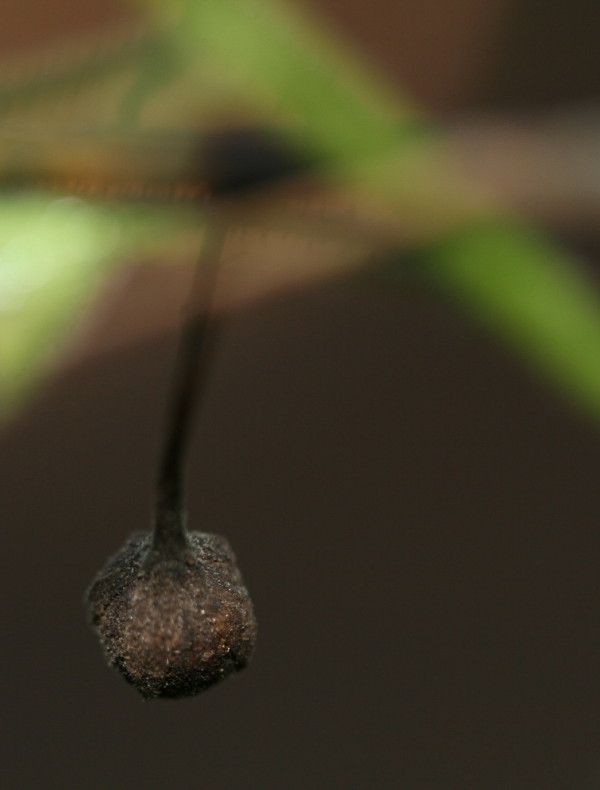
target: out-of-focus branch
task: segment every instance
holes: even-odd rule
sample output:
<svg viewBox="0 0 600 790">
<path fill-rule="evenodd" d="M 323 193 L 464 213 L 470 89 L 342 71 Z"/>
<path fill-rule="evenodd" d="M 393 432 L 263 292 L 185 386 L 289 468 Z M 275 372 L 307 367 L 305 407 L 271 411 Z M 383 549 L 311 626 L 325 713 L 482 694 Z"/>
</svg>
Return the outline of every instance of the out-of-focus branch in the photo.
<svg viewBox="0 0 600 790">
<path fill-rule="evenodd" d="M 448 123 L 442 136 L 465 177 L 511 210 L 556 229 L 591 238 L 600 236 L 600 109 L 591 108 L 586 111 L 561 112 L 535 117 L 473 116 Z M 77 183 L 96 185 L 99 197 L 115 196 L 172 200 L 198 197 L 198 189 L 185 181 L 185 172 L 191 172 L 193 155 L 201 133 L 190 129 L 173 129 L 171 134 L 163 130 L 155 135 L 127 136 L 121 132 L 78 133 L 76 129 L 48 134 L 9 125 L 0 129 L 0 184 L 49 187 L 77 192 Z M 275 216 L 263 215 L 268 224 L 283 212 L 275 205 Z M 326 211 L 322 218 L 322 232 L 327 233 L 328 219 Z M 119 189 L 119 181 L 127 180 L 129 192 Z M 168 185 L 161 190 L 154 186 L 157 179 Z M 317 226 L 320 218 L 314 213 L 310 223 Z M 355 224 L 350 233 L 360 233 Z"/>
<path fill-rule="evenodd" d="M 479 185 L 485 187 L 514 210 L 553 228 L 592 238 L 600 238 L 600 106 L 570 108 L 527 118 L 494 115 L 459 120 L 448 126 L 448 140 L 465 173 Z"/>
</svg>

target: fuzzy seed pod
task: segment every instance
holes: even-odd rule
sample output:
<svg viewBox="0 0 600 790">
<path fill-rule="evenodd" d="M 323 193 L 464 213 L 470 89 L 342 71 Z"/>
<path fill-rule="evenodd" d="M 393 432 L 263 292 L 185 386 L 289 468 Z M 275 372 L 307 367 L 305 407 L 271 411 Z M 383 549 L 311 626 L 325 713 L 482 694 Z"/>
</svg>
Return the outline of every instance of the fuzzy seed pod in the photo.
<svg viewBox="0 0 600 790">
<path fill-rule="evenodd" d="M 196 532 L 186 533 L 186 547 L 179 553 L 170 555 L 155 549 L 151 533 L 140 533 L 131 537 L 120 553 L 110 560 L 94 581 L 87 594 L 91 621 L 98 633 L 107 658 L 145 698 L 192 696 L 210 687 L 231 673 L 245 667 L 251 657 L 256 636 L 256 624 L 251 601 L 235 562 L 235 557 L 227 541 L 220 536 Z"/>
</svg>

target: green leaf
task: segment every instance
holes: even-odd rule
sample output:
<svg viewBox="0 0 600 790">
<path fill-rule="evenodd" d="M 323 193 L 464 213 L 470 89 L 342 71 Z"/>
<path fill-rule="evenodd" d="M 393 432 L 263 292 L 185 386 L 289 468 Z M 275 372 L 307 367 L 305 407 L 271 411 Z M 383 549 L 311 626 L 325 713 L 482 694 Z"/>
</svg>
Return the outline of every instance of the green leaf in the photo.
<svg viewBox="0 0 600 790">
<path fill-rule="evenodd" d="M 155 127 L 228 116 L 233 107 L 238 119 L 258 118 L 294 129 L 298 140 L 330 170 L 362 189 L 368 205 L 373 198 L 391 218 L 399 242 L 421 248 L 436 276 L 469 309 L 519 349 L 595 415 L 600 416 L 600 302 L 571 257 L 523 225 L 506 219 L 506 213 L 464 183 L 410 101 L 394 92 L 357 62 L 352 53 L 311 21 L 308 15 L 294 6 L 270 0 L 141 0 L 140 6 L 153 15 L 158 34 L 136 58 L 121 61 L 131 80 L 122 83 L 116 114 L 123 123 Z M 42 205 L 11 199 L 0 206 L 0 402 L 14 402 L 39 374 L 40 363 L 48 357 L 111 266 L 158 237 L 167 238 L 178 220 L 164 208 L 144 217 L 87 206 L 74 209 L 73 222 L 55 216 Z M 71 117 L 91 122 L 104 107 L 115 107 L 113 86 L 109 85 L 90 115 L 84 103 Z M 7 104 L 18 107 L 28 98 L 17 91 Z M 37 82 L 30 96 L 44 97 L 44 84 Z M 57 112 L 63 124 L 70 100 Z M 81 71 L 84 81 L 96 71 Z"/>
<path fill-rule="evenodd" d="M 460 303 L 521 353 L 596 417 L 600 419 L 600 316 L 598 294 L 575 260 L 554 246 L 539 233 L 517 222 L 498 219 L 471 226 L 444 237 L 423 251 L 421 259 L 436 282 L 450 291 Z"/>
<path fill-rule="evenodd" d="M 517 223 L 506 220 L 506 213 L 463 182 L 433 136 L 424 133 L 414 110 L 404 97 L 395 96 L 364 69 L 360 69 L 352 56 L 289 4 L 266 0 L 180 0 L 168 6 L 180 8 L 183 16 L 174 32 L 191 61 L 199 47 L 241 74 L 258 98 L 270 95 L 272 106 L 284 109 L 298 124 L 303 140 L 336 170 L 359 180 L 367 194 L 375 195 L 403 226 L 412 225 L 415 241 L 426 249 L 438 279 L 451 287 L 458 299 L 503 337 L 518 347 L 527 357 L 595 416 L 600 417 L 600 302 L 598 294 L 580 273 L 576 261 L 538 234 Z"/>
<path fill-rule="evenodd" d="M 177 224 L 167 209 L 158 211 L 147 208 L 111 208 L 88 204 L 73 197 L 57 199 L 40 195 L 5 198 L 0 203 L 0 416 L 5 415 L 29 394 L 33 385 L 60 350 L 78 318 L 82 316 L 98 289 L 116 264 L 121 264 L 134 253 L 139 254 L 161 241 L 167 243 Z"/>
<path fill-rule="evenodd" d="M 182 62 L 186 62 L 188 68 L 207 60 L 215 64 L 215 69 L 237 75 L 238 92 L 251 97 L 257 109 L 269 117 L 294 123 L 303 142 L 317 149 L 331 165 L 353 167 L 367 156 L 386 154 L 398 150 L 398 143 L 406 137 L 407 124 L 411 128 L 418 117 L 412 103 L 393 95 L 375 78 L 357 64 L 344 49 L 305 16 L 297 6 L 265 0 L 175 0 L 167 3 L 160 1 L 140 3 L 153 8 L 159 20 L 171 15 L 176 21 L 170 32 Z"/>
</svg>

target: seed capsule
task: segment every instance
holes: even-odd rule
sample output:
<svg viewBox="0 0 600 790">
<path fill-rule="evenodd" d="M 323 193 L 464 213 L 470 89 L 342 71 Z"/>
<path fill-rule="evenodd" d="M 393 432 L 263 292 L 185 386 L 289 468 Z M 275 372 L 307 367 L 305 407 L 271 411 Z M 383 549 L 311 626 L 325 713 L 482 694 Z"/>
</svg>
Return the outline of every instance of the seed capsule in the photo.
<svg viewBox="0 0 600 790">
<path fill-rule="evenodd" d="M 251 601 L 235 562 L 235 557 L 227 541 L 220 536 L 196 532 L 186 533 L 187 544 L 183 552 L 169 555 L 154 548 L 151 533 L 140 533 L 131 537 L 120 553 L 110 560 L 94 581 L 87 594 L 91 621 L 98 633 L 107 658 L 145 698 L 173 698 L 195 695 L 246 666 L 253 651 L 256 635 L 256 622 Z"/>
</svg>

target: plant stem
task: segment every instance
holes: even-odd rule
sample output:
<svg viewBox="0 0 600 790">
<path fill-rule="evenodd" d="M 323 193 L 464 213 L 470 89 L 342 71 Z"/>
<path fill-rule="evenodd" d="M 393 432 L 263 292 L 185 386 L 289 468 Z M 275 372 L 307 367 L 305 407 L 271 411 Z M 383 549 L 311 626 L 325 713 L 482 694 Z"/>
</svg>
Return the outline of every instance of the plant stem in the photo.
<svg viewBox="0 0 600 790">
<path fill-rule="evenodd" d="M 212 326 L 210 307 L 216 283 L 218 264 L 225 237 L 225 229 L 218 225 L 207 229 L 204 245 L 197 264 L 190 294 L 189 305 L 185 311 L 175 366 L 171 395 L 167 409 L 165 438 L 158 471 L 156 509 L 153 542 L 153 550 L 161 556 L 180 557 L 187 547 L 187 535 L 185 526 L 184 489 L 184 464 L 186 451 L 188 446 L 194 406 L 205 379 L 208 360 L 209 342 Z"/>
</svg>

